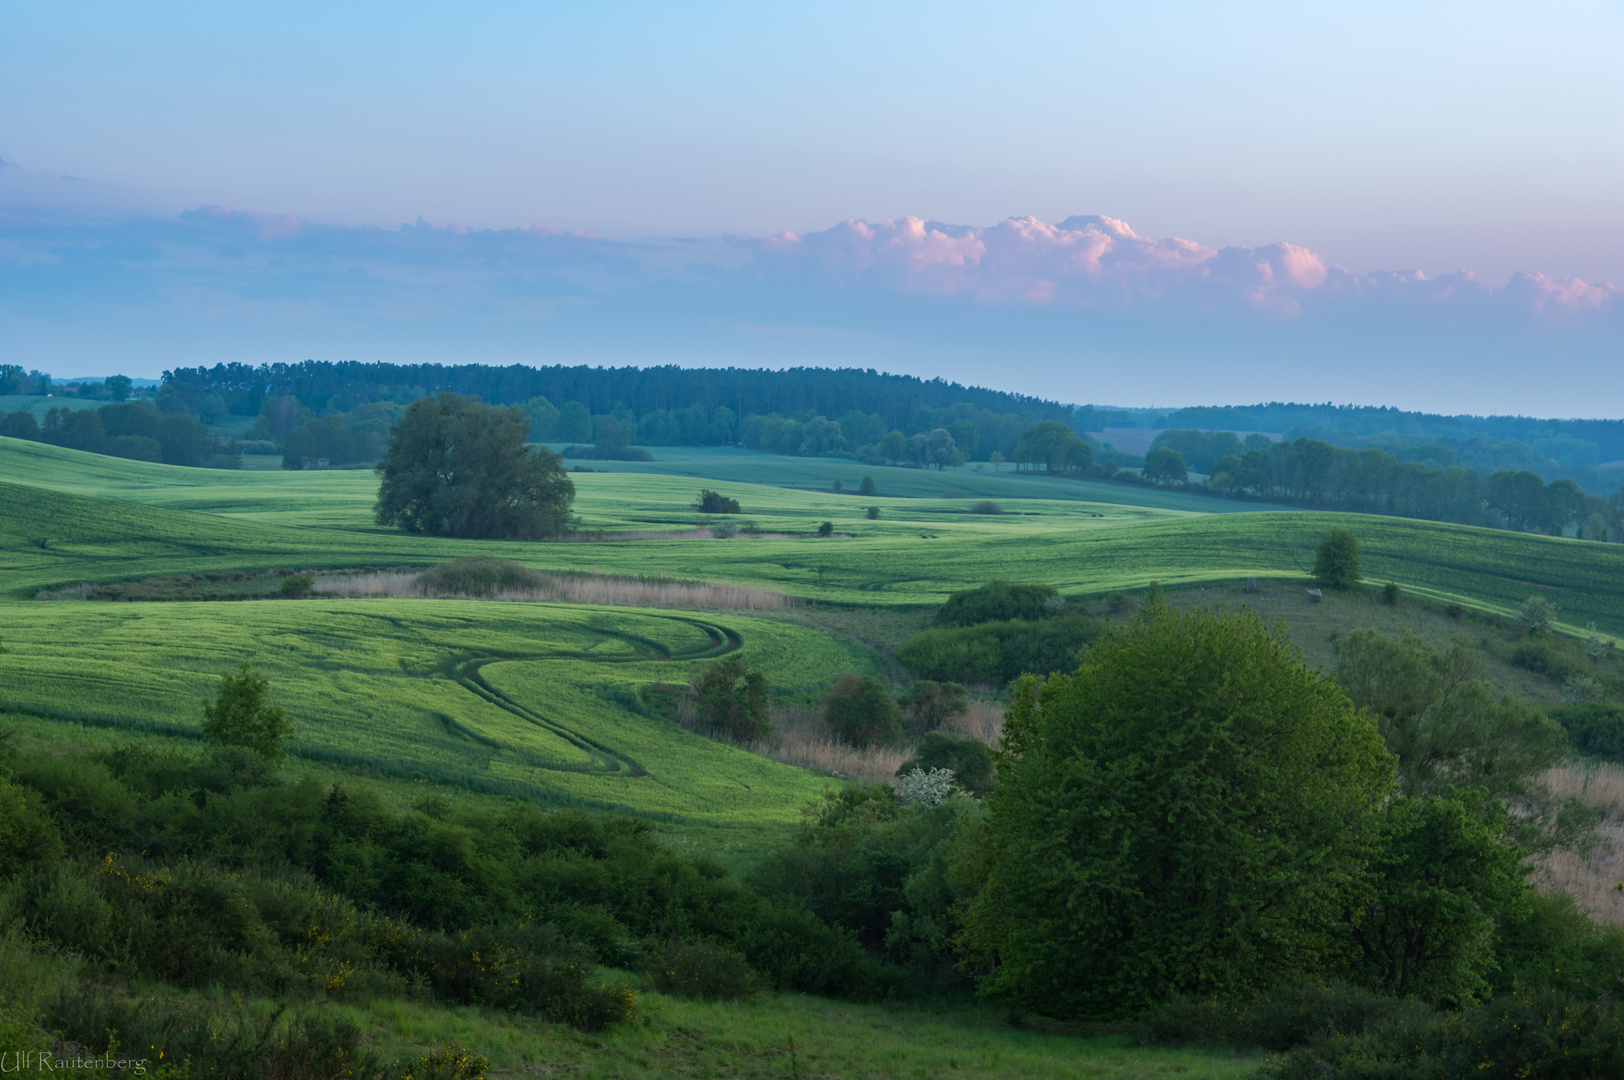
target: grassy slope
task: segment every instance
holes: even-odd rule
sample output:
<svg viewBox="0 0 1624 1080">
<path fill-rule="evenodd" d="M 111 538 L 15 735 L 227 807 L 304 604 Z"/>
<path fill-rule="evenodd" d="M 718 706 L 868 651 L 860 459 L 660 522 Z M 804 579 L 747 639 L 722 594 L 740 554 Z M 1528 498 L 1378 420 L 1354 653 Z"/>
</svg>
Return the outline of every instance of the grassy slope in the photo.
<svg viewBox="0 0 1624 1080">
<path fill-rule="evenodd" d="M 542 798 L 702 822 L 791 822 L 826 780 L 695 735 L 669 722 L 638 715 L 607 696 L 660 681 L 684 682 L 693 663 L 741 644 L 744 656 L 785 693 L 813 694 L 843 668 L 872 669 L 872 660 L 856 647 L 816 630 L 758 620 L 554 605 L 417 600 L 316 601 L 196 604 L 17 603 L 4 608 L 9 652 L 0 658 L 0 680 L 10 709 L 102 725 L 141 725 L 186 737 L 197 730 L 201 704 L 221 672 L 249 659 L 271 679 L 276 701 L 297 718 L 305 755 Z"/>
</svg>

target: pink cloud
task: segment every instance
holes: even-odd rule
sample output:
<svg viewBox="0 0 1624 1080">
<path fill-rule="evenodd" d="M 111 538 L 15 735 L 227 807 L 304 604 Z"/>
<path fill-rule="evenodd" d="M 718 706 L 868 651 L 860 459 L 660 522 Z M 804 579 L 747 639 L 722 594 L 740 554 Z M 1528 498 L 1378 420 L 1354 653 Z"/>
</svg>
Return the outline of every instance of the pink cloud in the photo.
<svg viewBox="0 0 1624 1080">
<path fill-rule="evenodd" d="M 964 297 L 982 304 L 1019 304 L 1117 308 L 1171 305 L 1199 312 L 1239 307 L 1293 319 L 1310 306 L 1340 298 L 1388 299 L 1408 304 L 1472 304 L 1491 299 L 1532 314 L 1557 315 L 1613 308 L 1624 291 L 1617 286 L 1532 274 L 1518 274 L 1501 290 L 1489 290 L 1465 272 L 1430 279 L 1418 270 L 1357 275 L 1330 264 L 1311 249 L 1288 243 L 1214 249 L 1184 238 L 1147 239 L 1116 218 L 1074 215 L 1055 225 L 1030 217 L 1010 218 L 988 227 L 956 226 L 909 217 L 877 223 L 849 220 L 821 232 L 779 235 L 761 246 L 768 263 L 794 269 L 851 288 L 866 286 L 905 292 Z"/>
</svg>

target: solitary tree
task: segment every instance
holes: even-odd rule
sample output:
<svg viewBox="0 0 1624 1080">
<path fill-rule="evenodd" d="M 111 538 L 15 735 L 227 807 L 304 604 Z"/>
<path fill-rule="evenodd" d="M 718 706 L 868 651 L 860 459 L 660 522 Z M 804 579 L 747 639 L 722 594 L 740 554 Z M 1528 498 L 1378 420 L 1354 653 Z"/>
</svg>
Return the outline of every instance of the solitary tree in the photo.
<svg viewBox="0 0 1624 1080">
<path fill-rule="evenodd" d="M 243 660 L 237 673 L 223 673 L 215 698 L 205 703 L 202 733 L 210 745 L 245 747 L 267 762 L 276 763 L 286 757 L 293 741 L 293 723 L 280 708 L 267 704 L 268 681 L 254 670 L 249 662 Z"/>
<path fill-rule="evenodd" d="M 375 468 L 382 477 L 375 514 L 378 524 L 398 526 L 408 532 L 475 538 L 532 539 L 559 535 L 569 528 L 569 510 L 575 491 L 558 455 L 542 447 L 526 447 L 529 421 L 518 407 L 491 407 L 449 392 L 413 401 L 390 433 L 388 449 Z"/>
<path fill-rule="evenodd" d="M 871 675 L 859 676 L 853 672 L 844 672 L 825 698 L 825 719 L 832 733 L 842 741 L 858 747 L 895 745 L 901 738 L 901 711 L 881 680 Z"/>
<path fill-rule="evenodd" d="M 1323 586 L 1339 590 L 1346 589 L 1361 580 L 1360 563 L 1360 546 L 1356 537 L 1347 529 L 1333 529 L 1322 538 L 1317 550 L 1313 574 Z"/>
<path fill-rule="evenodd" d="M 1167 447 L 1151 451 L 1147 456 L 1144 472 L 1146 478 L 1160 485 L 1168 485 L 1185 482 L 1188 476 L 1187 467 L 1181 454 L 1177 450 Z"/>
<path fill-rule="evenodd" d="M 1377 838 L 1379 806 L 1392 789 L 1392 761 L 1375 729 L 1339 688 L 1312 671 L 1282 634 L 1246 612 L 1176 612 L 1155 601 L 1135 621 L 1094 646 L 1075 675 L 1052 674 L 1039 691 L 1029 679 L 1019 688 L 1007 717 L 981 848 L 967 863 L 984 879 L 961 936 L 972 970 L 985 971 L 983 991 L 1008 1004 L 1051 1016 L 1104 1017 L 1138 1013 L 1173 994 L 1246 995 L 1328 962 L 1342 912 L 1362 894 L 1362 868 Z"/>
<path fill-rule="evenodd" d="M 692 505 L 692 508 L 702 513 L 715 514 L 736 514 L 742 512 L 738 501 L 708 489 L 703 489 L 699 497 Z"/>
<path fill-rule="evenodd" d="M 866 475 L 862 478 L 859 494 L 866 497 L 872 497 L 878 495 L 877 484 L 872 476 Z"/>
<path fill-rule="evenodd" d="M 132 388 L 132 381 L 130 377 L 123 375 L 114 375 L 106 378 L 105 385 L 112 400 L 116 403 L 121 403 L 127 401 Z"/>
<path fill-rule="evenodd" d="M 719 662 L 702 667 L 693 676 L 692 683 L 700 714 L 710 726 L 734 739 L 753 740 L 766 736 L 772 729 L 768 711 L 770 683 L 762 672 L 748 670 L 741 655 L 734 653 Z"/>
</svg>

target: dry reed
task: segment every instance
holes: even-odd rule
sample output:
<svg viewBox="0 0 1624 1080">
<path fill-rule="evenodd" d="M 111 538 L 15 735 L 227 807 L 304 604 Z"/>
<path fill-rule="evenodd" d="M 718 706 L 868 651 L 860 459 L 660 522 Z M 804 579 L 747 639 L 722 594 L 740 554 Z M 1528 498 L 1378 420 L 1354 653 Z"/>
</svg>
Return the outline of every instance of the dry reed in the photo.
<svg viewBox="0 0 1624 1080">
<path fill-rule="evenodd" d="M 1577 796 L 1597 811 L 1601 818 L 1597 831 L 1601 841 L 1586 855 L 1560 850 L 1550 852 L 1536 864 L 1533 879 L 1542 890 L 1567 892 L 1599 922 L 1624 925 L 1624 892 L 1614 889 L 1624 877 L 1624 767 L 1613 764 L 1572 761 L 1548 771 L 1542 778 L 1551 794 L 1561 801 Z"/>
<path fill-rule="evenodd" d="M 571 574 L 547 578 L 547 585 L 539 589 L 505 590 L 488 599 L 528 602 L 560 602 L 594 605 L 692 609 L 697 610 L 782 610 L 796 602 L 787 595 L 756 587 L 722 583 L 648 580 L 615 575 Z M 422 596 L 416 572 L 388 571 L 379 573 L 319 578 L 314 584 L 315 592 L 346 597 L 379 597 L 400 598 Z"/>
</svg>

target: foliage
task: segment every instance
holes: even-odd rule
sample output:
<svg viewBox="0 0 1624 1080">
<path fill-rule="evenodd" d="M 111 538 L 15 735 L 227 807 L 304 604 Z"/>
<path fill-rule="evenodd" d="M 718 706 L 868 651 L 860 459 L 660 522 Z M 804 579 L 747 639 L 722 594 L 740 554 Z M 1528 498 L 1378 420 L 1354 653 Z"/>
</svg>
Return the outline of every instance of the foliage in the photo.
<svg viewBox="0 0 1624 1080">
<path fill-rule="evenodd" d="M 973 966 L 998 956 L 997 970 L 981 979 L 981 992 L 1012 1006 L 1057 1016 L 1118 1016 L 1143 1011 L 1176 992 L 1244 996 L 1326 962 L 1336 914 L 1361 894 L 1361 869 L 1378 835 L 1378 806 L 1390 790 L 1391 760 L 1374 729 L 1337 687 L 1319 679 L 1280 635 L 1247 613 L 1178 613 L 1154 602 L 1135 621 L 1095 645 L 1074 675 L 1052 675 L 1041 689 L 1024 682 L 1008 714 L 979 864 L 986 887 L 970 909 L 962 939 Z"/>
<path fill-rule="evenodd" d="M 910 731 L 916 733 L 933 732 L 954 716 L 962 715 L 967 711 L 969 702 L 966 687 L 956 682 L 937 682 L 930 680 L 917 680 L 900 696 L 899 703 L 905 711 Z"/>
<path fill-rule="evenodd" d="M 1531 595 L 1523 604 L 1517 618 L 1518 622 L 1528 627 L 1531 632 L 1550 631 L 1555 620 L 1558 609 L 1557 605 L 1544 597 Z"/>
<path fill-rule="evenodd" d="M 710 528 L 711 535 L 718 539 L 729 539 L 735 537 L 738 532 L 738 526 L 730 521 L 720 521 L 712 524 Z"/>
<path fill-rule="evenodd" d="M 817 536 L 826 538 L 833 535 L 834 527 L 832 522 L 827 520 L 822 522 L 817 526 L 816 533 Z"/>
<path fill-rule="evenodd" d="M 1401 591 L 1398 585 L 1393 582 L 1389 582 L 1382 588 L 1382 596 L 1383 602 L 1390 606 L 1396 605 L 1400 599 Z"/>
<path fill-rule="evenodd" d="M 1560 706 L 1549 710 L 1550 717 L 1566 731 L 1573 748 L 1579 753 L 1609 761 L 1624 762 L 1624 704 L 1591 702 Z"/>
<path fill-rule="evenodd" d="M 1313 575 L 1323 586 L 1344 591 L 1361 580 L 1360 543 L 1351 531 L 1344 529 L 1333 529 L 1324 536 L 1317 547 Z"/>
<path fill-rule="evenodd" d="M 826 696 L 824 702 L 824 717 L 830 729 L 838 739 L 856 747 L 883 746 L 895 745 L 902 738 L 901 711 L 885 686 L 877 677 L 848 671 L 841 674 Z"/>
<path fill-rule="evenodd" d="M 879 494 L 878 487 L 873 477 L 869 475 L 865 475 L 862 479 L 859 490 L 859 494 L 864 497 L 873 497 Z"/>
<path fill-rule="evenodd" d="M 1285 982 L 1251 998 L 1238 1001 L 1176 994 L 1148 1019 L 1145 1039 L 1153 1045 L 1188 1045 L 1225 1046 L 1238 1052 L 1257 1048 L 1281 1053 L 1325 1037 L 1360 1035 L 1374 1023 L 1397 1016 L 1432 1018 L 1432 1009 L 1422 1003 L 1402 1000 L 1369 988 L 1339 980 L 1322 981 L 1305 977 Z"/>
<path fill-rule="evenodd" d="M 1000 515 L 1004 512 L 998 503 L 988 500 L 981 500 L 972 505 L 970 512 L 974 514 L 987 515 Z"/>
<path fill-rule="evenodd" d="M 1280 1080 L 1309 1076 L 1346 1080 L 1380 1077 L 1389 1080 L 1432 1080 L 1444 1077 L 1481 1077 L 1490 1080 L 1521 1080 L 1530 1076 L 1553 1080 L 1585 1080 L 1624 1073 L 1624 1006 L 1609 997 L 1594 999 L 1548 992 L 1511 994 L 1466 1012 L 1439 1014 L 1405 1009 L 1372 1020 L 1362 1033 L 1328 1032 L 1263 1065 L 1260 1076 Z"/>
<path fill-rule="evenodd" d="M 1359 956 L 1355 969 L 1362 980 L 1386 993 L 1402 997 L 1413 995 L 1453 1006 L 1468 1006 L 1488 996 L 1494 961 L 1491 936 L 1497 918 L 1518 908 L 1524 892 L 1522 852 L 1503 841 L 1505 809 L 1498 801 L 1456 797 L 1424 798 L 1399 796 L 1384 805 L 1379 848 L 1370 865 L 1370 894 L 1350 906 L 1348 927 Z"/>
<path fill-rule="evenodd" d="M 865 516 L 867 520 L 880 520 L 881 512 L 879 507 L 871 506 L 865 509 Z"/>
<path fill-rule="evenodd" d="M 548 582 L 545 576 L 512 560 L 481 555 L 456 559 L 434 565 L 417 576 L 414 589 L 426 595 L 489 597 L 508 590 L 537 590 L 545 587 Z"/>
<path fill-rule="evenodd" d="M 1024 674 L 1043 674 L 1074 668 L 1084 647 L 1104 634 L 1107 626 L 1102 619 L 1076 613 L 1035 622 L 1022 619 L 981 624 L 962 628 L 930 628 L 908 638 L 897 650 L 897 658 L 910 670 L 929 679 L 943 680 L 952 679 L 1004 685 Z"/>
<path fill-rule="evenodd" d="M 1371 630 L 1355 630 L 1335 644 L 1335 680 L 1355 703 L 1368 710 L 1397 762 L 1399 786 L 1405 793 L 1418 796 L 1441 794 L 1460 786 L 1482 789 L 1491 797 L 1524 796 L 1534 790 L 1534 778 L 1566 756 L 1567 742 L 1559 726 L 1509 695 L 1500 695 L 1488 684 L 1480 654 L 1459 638 L 1444 650 L 1435 650 L 1411 633 L 1392 638 Z"/>
<path fill-rule="evenodd" d="M 278 588 L 278 595 L 290 598 L 301 598 L 308 595 L 312 590 L 314 583 L 312 576 L 307 574 L 295 574 L 284 577 Z"/>
<path fill-rule="evenodd" d="M 906 772 L 899 771 L 897 775 L 897 788 L 900 805 L 919 804 L 933 806 L 938 805 L 945 799 L 959 791 L 952 769 L 931 769 L 927 771 L 917 766 Z"/>
<path fill-rule="evenodd" d="M 741 512 L 740 503 L 736 500 L 707 489 L 703 489 L 700 496 L 693 505 L 693 509 L 702 513 L 719 514 L 736 514 Z"/>
<path fill-rule="evenodd" d="M 1569 653 L 1565 643 L 1551 635 L 1535 637 L 1531 633 L 1529 638 L 1518 644 L 1511 652 L 1509 659 L 1513 664 L 1543 676 L 1559 684 L 1573 678 L 1586 676 L 1592 669 L 1589 662 Z"/>
<path fill-rule="evenodd" d="M 743 657 L 736 651 L 721 660 L 697 669 L 691 681 L 700 713 L 708 725 L 730 738 L 745 741 L 764 738 L 773 730 L 769 715 L 770 683 L 762 672 L 747 669 Z"/>
<path fill-rule="evenodd" d="M 898 768 L 896 776 L 901 777 L 914 770 L 950 772 L 967 793 L 982 798 L 992 791 L 994 780 L 994 764 L 991 750 L 978 739 L 956 736 L 944 732 L 934 731 L 924 735 L 911 759 Z"/>
<path fill-rule="evenodd" d="M 1056 602 L 1059 598 L 1055 588 L 1045 584 L 1016 584 L 1000 578 L 995 578 L 979 588 L 953 593 L 938 610 L 933 620 L 937 626 L 966 627 L 991 622 L 1000 622 L 1016 619 L 1036 620 L 1050 617 L 1056 613 Z"/>
<path fill-rule="evenodd" d="M 982 811 L 973 801 L 951 796 L 934 805 L 918 802 L 903 806 L 890 786 L 849 784 L 838 791 L 828 791 L 807 811 L 806 822 L 793 842 L 774 851 L 751 871 L 748 882 L 771 901 L 804 908 L 829 924 L 852 933 L 866 950 L 912 968 L 927 983 L 956 979 L 948 959 L 961 905 L 975 892 L 975 885 L 954 873 L 950 865 Z"/>
<path fill-rule="evenodd" d="M 248 661 L 243 661 L 237 674 L 223 673 L 214 699 L 204 705 L 201 731 L 206 741 L 215 746 L 246 748 L 267 762 L 279 762 L 287 756 L 293 742 L 294 730 L 292 721 L 279 707 L 266 703 L 269 686 L 268 680 L 254 670 Z"/>
<path fill-rule="evenodd" d="M 654 987 L 663 993 L 691 996 L 714 1001 L 734 1001 L 754 996 L 758 987 L 758 978 L 741 953 L 730 949 L 704 944 L 690 944 L 674 941 L 667 944 L 653 971 Z"/>
<path fill-rule="evenodd" d="M 1144 477 L 1157 485 L 1168 486 L 1184 483 L 1187 479 L 1187 467 L 1181 454 L 1176 450 L 1168 447 L 1153 450 L 1145 456 Z"/>
<path fill-rule="evenodd" d="M 568 530 L 570 505 L 576 492 L 558 456 L 542 447 L 526 447 L 528 421 L 518 407 L 493 408 L 455 394 L 445 393 L 413 401 L 389 434 L 388 449 L 376 468 L 382 478 L 375 510 L 377 524 L 398 526 L 407 532 L 472 538 L 532 539 L 556 536 Z"/>
</svg>

